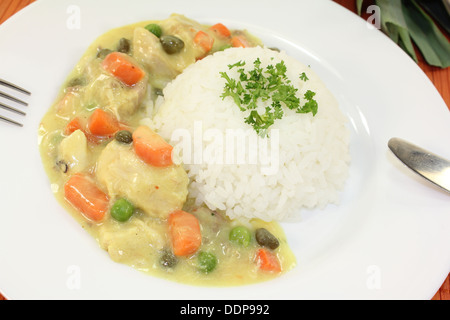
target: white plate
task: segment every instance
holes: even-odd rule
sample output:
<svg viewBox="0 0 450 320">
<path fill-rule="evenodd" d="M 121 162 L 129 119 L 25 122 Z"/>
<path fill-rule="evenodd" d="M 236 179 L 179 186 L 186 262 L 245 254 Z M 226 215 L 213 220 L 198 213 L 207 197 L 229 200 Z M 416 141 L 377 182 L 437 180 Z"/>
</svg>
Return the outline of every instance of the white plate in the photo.
<svg viewBox="0 0 450 320">
<path fill-rule="evenodd" d="M 0 198 L 0 290 L 9 299 L 299 299 L 430 299 L 439 288 L 450 270 L 450 196 L 411 174 L 387 150 L 387 141 L 392 136 L 402 137 L 449 158 L 450 113 L 433 85 L 415 63 L 380 31 L 368 28 L 365 21 L 331 1 L 261 1 L 230 1 L 213 3 L 209 0 L 123 1 L 38 0 L 0 26 L 0 76 L 27 88 L 33 92 L 26 118 L 12 117 L 24 121 L 23 129 L 0 122 Z M 298 266 L 286 275 L 266 283 L 235 288 L 210 288 L 186 286 L 145 275 L 133 269 L 113 262 L 89 235 L 61 208 L 52 195 L 38 152 L 37 130 L 41 118 L 53 101 L 62 83 L 90 43 L 98 36 L 112 28 L 144 20 L 165 18 L 173 11 L 205 23 L 223 22 L 231 27 L 246 28 L 261 38 L 267 45 L 282 48 L 315 70 L 334 93 L 351 123 L 351 174 L 340 206 L 330 206 L 322 211 L 303 211 L 303 221 L 283 224 L 290 244 L 298 260 Z"/>
</svg>

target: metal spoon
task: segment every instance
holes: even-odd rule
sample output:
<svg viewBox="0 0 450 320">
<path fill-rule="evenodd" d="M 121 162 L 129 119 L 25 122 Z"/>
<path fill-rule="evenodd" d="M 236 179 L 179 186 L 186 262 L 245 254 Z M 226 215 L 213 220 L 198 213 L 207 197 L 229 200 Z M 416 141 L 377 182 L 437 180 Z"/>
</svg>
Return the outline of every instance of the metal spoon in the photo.
<svg viewBox="0 0 450 320">
<path fill-rule="evenodd" d="M 393 153 L 408 167 L 415 172 L 443 189 L 450 193 L 450 161 L 428 151 L 402 139 L 398 138 L 391 138 L 388 143 L 388 146 Z"/>
</svg>

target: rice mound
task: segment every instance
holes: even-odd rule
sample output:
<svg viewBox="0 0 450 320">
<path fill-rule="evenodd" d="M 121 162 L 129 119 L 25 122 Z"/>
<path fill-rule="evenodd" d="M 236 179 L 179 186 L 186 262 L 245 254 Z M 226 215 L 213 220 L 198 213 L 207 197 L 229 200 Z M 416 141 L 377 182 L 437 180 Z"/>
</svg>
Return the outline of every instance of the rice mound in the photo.
<svg viewBox="0 0 450 320">
<path fill-rule="evenodd" d="M 340 193 L 347 179 L 350 160 L 349 151 L 349 131 L 346 126 L 347 120 L 339 108 L 337 101 L 316 74 L 309 68 L 284 53 L 260 47 L 250 48 L 231 48 L 207 57 L 190 66 L 163 89 L 164 101 L 154 109 L 154 118 L 144 121 L 170 143 L 184 160 L 184 165 L 190 179 L 189 197 L 195 199 L 196 205 L 206 204 L 211 210 L 223 210 L 229 218 L 249 219 L 258 218 L 267 221 L 282 220 L 296 216 L 301 208 L 325 207 L 328 203 L 338 203 Z M 258 57 L 262 67 L 284 61 L 287 68 L 287 76 L 298 90 L 297 94 L 302 104 L 304 93 L 308 90 L 316 92 L 315 100 L 319 103 L 317 115 L 296 113 L 284 107 L 284 116 L 273 124 L 266 139 L 259 138 L 251 126 L 244 122 L 245 115 L 237 106 L 231 97 L 221 98 L 226 81 L 220 77 L 220 71 L 238 79 L 237 67 L 229 71 L 228 65 L 241 61 L 247 62 L 245 68 L 252 69 L 253 63 Z M 229 150 L 233 145 L 226 144 L 226 132 L 245 132 L 247 138 L 245 146 L 235 141 L 234 148 L 244 147 L 245 160 L 238 157 L 238 150 Z M 305 72 L 309 80 L 303 81 L 298 76 Z M 259 156 L 262 151 L 267 157 Z M 225 154 L 230 155 L 227 162 Z"/>
</svg>

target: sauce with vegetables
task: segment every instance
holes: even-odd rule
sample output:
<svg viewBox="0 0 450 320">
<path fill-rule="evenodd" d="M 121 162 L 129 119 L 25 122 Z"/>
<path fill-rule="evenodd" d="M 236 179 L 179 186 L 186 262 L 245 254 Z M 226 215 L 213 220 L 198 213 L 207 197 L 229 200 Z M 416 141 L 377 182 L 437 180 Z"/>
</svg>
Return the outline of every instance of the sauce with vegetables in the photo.
<svg viewBox="0 0 450 320">
<path fill-rule="evenodd" d="M 244 31 L 230 30 L 221 23 L 210 26 L 202 25 L 181 15 L 173 15 L 165 20 L 144 22 L 115 29 L 98 38 L 88 49 L 67 80 L 56 100 L 42 120 L 39 131 L 41 156 L 56 198 L 109 254 L 112 260 L 158 276 L 185 283 L 204 285 L 238 285 L 271 279 L 293 267 L 295 260 L 286 242 L 285 236 L 278 224 L 255 219 L 250 221 L 232 221 L 220 212 L 195 206 L 187 200 L 189 179 L 182 165 L 172 162 L 172 146 L 150 128 L 140 123 L 141 118 L 151 117 L 163 88 L 187 67 L 207 55 L 232 46 L 256 46 L 260 42 Z"/>
</svg>

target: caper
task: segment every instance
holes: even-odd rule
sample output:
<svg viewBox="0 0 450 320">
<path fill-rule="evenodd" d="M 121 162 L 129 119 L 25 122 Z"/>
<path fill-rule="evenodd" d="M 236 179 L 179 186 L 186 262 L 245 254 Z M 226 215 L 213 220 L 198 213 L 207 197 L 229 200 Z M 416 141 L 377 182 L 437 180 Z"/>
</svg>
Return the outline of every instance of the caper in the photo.
<svg viewBox="0 0 450 320">
<path fill-rule="evenodd" d="M 277 238 L 266 229 L 264 228 L 258 228 L 255 232 L 255 237 L 257 242 L 262 246 L 268 247 L 269 248 L 273 250 L 274 249 L 278 248 L 279 244 L 279 242 Z"/>
<path fill-rule="evenodd" d="M 156 88 L 155 87 L 154 91 L 156 95 L 160 96 L 164 96 L 163 91 L 162 89 Z"/>
<path fill-rule="evenodd" d="M 180 52 L 184 47 L 184 41 L 179 38 L 175 36 L 169 35 L 163 35 L 165 36 L 161 36 L 160 41 L 165 52 L 169 54 L 174 54 Z"/>
<path fill-rule="evenodd" d="M 126 144 L 130 144 L 133 141 L 132 134 L 130 131 L 126 130 L 120 130 L 122 131 L 118 131 L 115 135 L 115 138 L 118 142 Z"/>
<path fill-rule="evenodd" d="M 121 38 L 119 41 L 117 49 L 118 52 L 125 53 L 129 53 L 131 45 L 129 40 L 125 38 Z"/>
<path fill-rule="evenodd" d="M 97 54 L 97 58 L 103 59 L 109 54 L 113 51 L 109 49 L 100 49 Z"/>
<path fill-rule="evenodd" d="M 58 168 L 59 168 L 61 172 L 66 173 L 68 172 L 69 167 L 67 163 L 63 160 L 59 160 L 56 164 Z"/>
<path fill-rule="evenodd" d="M 171 268 L 175 267 L 178 261 L 177 257 L 169 250 L 165 249 L 167 250 L 162 250 L 161 253 L 160 259 L 159 261 L 162 266 L 167 268 Z"/>
</svg>

